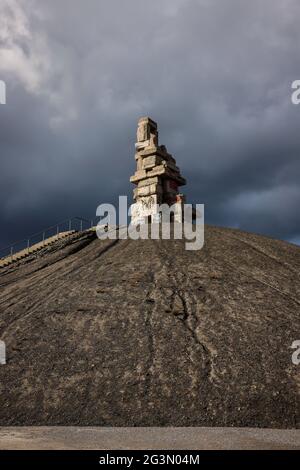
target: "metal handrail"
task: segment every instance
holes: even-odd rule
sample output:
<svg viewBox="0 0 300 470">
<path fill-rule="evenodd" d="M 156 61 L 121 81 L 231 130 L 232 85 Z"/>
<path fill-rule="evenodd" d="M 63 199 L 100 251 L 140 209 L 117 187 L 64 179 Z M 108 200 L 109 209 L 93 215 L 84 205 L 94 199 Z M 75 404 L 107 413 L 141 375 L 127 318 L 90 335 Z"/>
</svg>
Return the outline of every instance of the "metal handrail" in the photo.
<svg viewBox="0 0 300 470">
<path fill-rule="evenodd" d="M 30 236 L 23 239 L 15 242 L 1 249 L 0 251 L 0 259 L 5 258 L 9 256 L 13 256 L 14 252 L 14 247 L 17 245 L 24 244 L 24 249 L 29 249 L 34 244 L 38 243 L 42 241 L 44 242 L 46 238 L 46 234 L 51 230 L 56 229 L 56 234 L 59 234 L 60 232 L 59 228 L 64 224 L 68 224 L 68 231 L 72 231 L 72 222 L 76 220 L 80 222 L 80 231 L 83 231 L 83 223 L 89 224 L 89 228 L 93 227 L 94 219 L 89 220 L 81 217 L 76 216 L 71 218 L 65 219 L 54 225 L 48 227 L 38 232 L 31 234 Z M 41 240 L 37 241 L 32 244 L 29 242 L 34 238 L 39 237 L 37 236 L 41 236 Z M 1 257 L 1 253 L 3 253 L 6 252 L 7 254 Z"/>
</svg>

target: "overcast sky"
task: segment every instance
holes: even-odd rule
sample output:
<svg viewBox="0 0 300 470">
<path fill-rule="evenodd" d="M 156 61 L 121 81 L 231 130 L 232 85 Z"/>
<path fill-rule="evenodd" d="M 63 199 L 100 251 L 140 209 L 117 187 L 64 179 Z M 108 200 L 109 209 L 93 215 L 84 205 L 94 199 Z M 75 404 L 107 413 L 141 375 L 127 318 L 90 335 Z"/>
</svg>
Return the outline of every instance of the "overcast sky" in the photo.
<svg viewBox="0 0 300 470">
<path fill-rule="evenodd" d="M 126 194 L 131 198 L 133 187 L 128 181 L 135 169 L 134 151 L 137 121 L 140 116 L 148 115 L 158 122 L 161 141 L 175 157 L 187 184 L 184 190 L 190 202 L 205 203 L 207 223 L 236 227 L 300 243 L 300 106 L 291 104 L 291 83 L 300 77 L 300 0 L 85 0 L 0 0 L 0 78 L 7 84 L 7 105 L 0 105 L 0 174 L 1 178 L 0 245 L 5 245 L 70 216 L 95 217 L 96 207 L 103 202 L 116 203 L 118 195 Z"/>
</svg>

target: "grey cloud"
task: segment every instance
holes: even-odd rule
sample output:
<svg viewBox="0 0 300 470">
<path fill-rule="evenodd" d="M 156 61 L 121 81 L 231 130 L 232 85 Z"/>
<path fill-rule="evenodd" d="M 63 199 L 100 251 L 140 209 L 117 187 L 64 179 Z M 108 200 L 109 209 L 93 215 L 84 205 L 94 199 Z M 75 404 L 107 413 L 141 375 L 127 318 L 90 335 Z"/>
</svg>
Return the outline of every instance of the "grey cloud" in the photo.
<svg viewBox="0 0 300 470">
<path fill-rule="evenodd" d="M 292 106 L 290 98 L 292 81 L 300 78 L 298 53 L 300 37 L 299 27 L 300 7 L 298 0 L 255 0 L 251 2 L 236 0 L 137 1 L 55 0 L 11 2 L 13 8 L 19 8 L 27 19 L 28 36 L 11 31 L 12 37 L 1 40 L 0 49 L 19 46 L 23 52 L 22 60 L 26 66 L 26 76 L 20 72 L 20 65 L 17 61 L 14 67 L 0 60 L 0 77 L 7 82 L 9 104 L 0 107 L 1 177 L 1 246 L 69 216 L 78 215 L 93 217 L 99 202 L 116 202 L 119 194 L 132 195 L 129 177 L 134 169 L 134 148 L 136 121 L 140 115 L 149 115 L 159 122 L 160 139 L 174 155 L 188 181 L 186 192 L 191 202 L 205 202 L 207 222 L 232 226 L 294 241 L 300 240 L 299 194 L 300 152 L 299 131 L 300 107 Z"/>
</svg>

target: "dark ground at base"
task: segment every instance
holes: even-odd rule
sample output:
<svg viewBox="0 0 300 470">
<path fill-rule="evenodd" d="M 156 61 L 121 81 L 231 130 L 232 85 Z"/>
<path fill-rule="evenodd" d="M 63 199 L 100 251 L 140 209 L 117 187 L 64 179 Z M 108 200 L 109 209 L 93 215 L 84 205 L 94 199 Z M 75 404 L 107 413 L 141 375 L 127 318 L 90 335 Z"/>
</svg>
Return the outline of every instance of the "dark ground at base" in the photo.
<svg viewBox="0 0 300 470">
<path fill-rule="evenodd" d="M 0 367 L 0 425 L 151 426 L 217 426 L 291 428 L 300 427 L 300 367 L 292 365 L 292 342 L 300 338 L 300 248 L 287 243 L 235 230 L 206 226 L 204 248 L 198 252 L 186 251 L 182 240 L 114 240 L 100 241 L 90 232 L 75 240 L 63 240 L 22 261 L 0 270 L 0 336 L 7 344 L 7 365 Z"/>
</svg>

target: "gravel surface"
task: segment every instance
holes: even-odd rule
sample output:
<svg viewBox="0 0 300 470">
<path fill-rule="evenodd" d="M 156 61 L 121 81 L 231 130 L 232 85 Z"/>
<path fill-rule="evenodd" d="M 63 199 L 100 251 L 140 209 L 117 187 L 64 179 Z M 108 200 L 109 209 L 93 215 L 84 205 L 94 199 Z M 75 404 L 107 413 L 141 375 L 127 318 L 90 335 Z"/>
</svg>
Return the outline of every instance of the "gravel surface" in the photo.
<svg viewBox="0 0 300 470">
<path fill-rule="evenodd" d="M 98 240 L 94 233 L 85 233 L 60 241 L 36 254 L 0 270 L 0 338 L 7 343 L 7 364 L 0 367 L 0 425 L 131 426 L 199 426 L 297 428 L 300 424 L 300 367 L 292 364 L 292 342 L 300 338 L 300 248 L 287 243 L 236 230 L 205 226 L 205 248 L 196 252 L 185 250 L 183 240 Z"/>
</svg>

